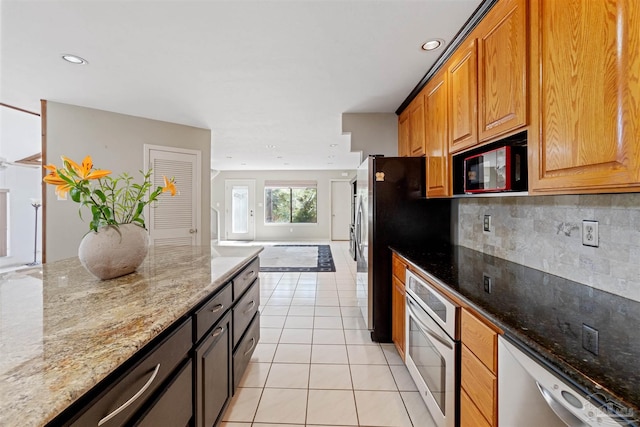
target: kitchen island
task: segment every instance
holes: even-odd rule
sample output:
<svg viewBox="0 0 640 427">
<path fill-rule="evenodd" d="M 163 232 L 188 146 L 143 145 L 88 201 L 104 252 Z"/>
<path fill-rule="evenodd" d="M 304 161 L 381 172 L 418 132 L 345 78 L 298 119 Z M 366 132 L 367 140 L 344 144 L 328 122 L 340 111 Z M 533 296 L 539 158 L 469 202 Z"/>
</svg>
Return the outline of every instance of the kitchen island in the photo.
<svg viewBox="0 0 640 427">
<path fill-rule="evenodd" d="M 0 275 L 0 426 L 18 425 L 33 426 L 45 425 L 88 392 L 171 326 L 188 318 L 196 308 L 217 292 L 257 257 L 263 247 L 180 246 L 152 248 L 143 264 L 132 274 L 103 282 L 90 275 L 80 264 L 77 257 Z"/>
</svg>

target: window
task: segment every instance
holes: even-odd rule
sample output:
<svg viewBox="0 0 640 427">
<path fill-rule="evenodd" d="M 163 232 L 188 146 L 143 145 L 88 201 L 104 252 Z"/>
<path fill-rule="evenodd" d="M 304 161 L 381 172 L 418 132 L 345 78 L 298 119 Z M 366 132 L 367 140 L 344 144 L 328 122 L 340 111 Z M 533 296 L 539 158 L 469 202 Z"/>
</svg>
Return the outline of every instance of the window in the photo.
<svg viewBox="0 0 640 427">
<path fill-rule="evenodd" d="M 265 184 L 265 224 L 317 223 L 317 186 L 315 181 L 267 181 Z"/>
</svg>

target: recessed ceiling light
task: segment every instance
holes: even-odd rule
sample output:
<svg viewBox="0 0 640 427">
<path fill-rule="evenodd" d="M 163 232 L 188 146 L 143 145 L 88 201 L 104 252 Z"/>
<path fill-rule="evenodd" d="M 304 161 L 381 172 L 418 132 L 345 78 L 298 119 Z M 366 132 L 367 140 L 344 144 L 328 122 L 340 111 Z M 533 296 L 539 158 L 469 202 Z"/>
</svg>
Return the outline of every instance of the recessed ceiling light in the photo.
<svg viewBox="0 0 640 427">
<path fill-rule="evenodd" d="M 276 145 L 266 145 L 266 148 L 271 149 L 277 148 L 276 147 Z"/>
<path fill-rule="evenodd" d="M 62 57 L 65 61 L 75 64 L 81 65 L 85 65 L 88 64 L 88 61 L 78 56 L 70 54 L 63 54 Z"/>
<path fill-rule="evenodd" d="M 335 147 L 339 144 L 337 144 L 333 143 L 335 144 L 330 144 L 330 147 Z"/>
<path fill-rule="evenodd" d="M 433 39 L 426 41 L 421 47 L 424 51 L 429 51 L 437 49 L 443 45 L 444 45 L 444 40 L 440 39 Z"/>
</svg>

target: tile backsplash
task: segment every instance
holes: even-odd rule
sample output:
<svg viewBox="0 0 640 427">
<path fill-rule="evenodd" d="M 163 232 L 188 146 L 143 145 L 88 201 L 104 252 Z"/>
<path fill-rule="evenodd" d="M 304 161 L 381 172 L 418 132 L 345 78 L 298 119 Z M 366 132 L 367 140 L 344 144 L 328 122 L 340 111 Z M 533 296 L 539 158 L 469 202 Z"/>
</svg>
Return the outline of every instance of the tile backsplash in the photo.
<svg viewBox="0 0 640 427">
<path fill-rule="evenodd" d="M 624 194 L 508 197 L 466 198 L 456 200 L 458 221 L 455 238 L 459 245 L 522 264 L 631 299 L 640 301 L 640 193 Z M 599 222 L 599 247 L 582 246 L 582 220 L 594 220 Z M 491 232 L 483 231 L 483 215 L 491 215 Z"/>
</svg>

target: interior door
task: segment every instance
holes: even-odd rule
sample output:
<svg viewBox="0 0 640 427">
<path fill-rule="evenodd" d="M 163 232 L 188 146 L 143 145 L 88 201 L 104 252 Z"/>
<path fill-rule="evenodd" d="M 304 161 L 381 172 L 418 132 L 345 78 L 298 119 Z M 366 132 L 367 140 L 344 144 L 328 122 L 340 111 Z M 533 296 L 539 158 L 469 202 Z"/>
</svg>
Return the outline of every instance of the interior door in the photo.
<svg viewBox="0 0 640 427">
<path fill-rule="evenodd" d="M 150 243 L 157 246 L 164 245 L 194 245 L 199 244 L 198 233 L 200 226 L 200 190 L 201 186 L 200 159 L 201 153 L 197 150 L 190 150 L 173 147 L 151 146 L 145 144 L 145 168 L 153 169 L 153 188 L 164 185 L 163 176 L 174 178 L 177 191 L 176 195 L 172 197 L 165 195 L 160 196 L 157 203 L 151 208 L 147 207 L 145 216 L 149 233 Z"/>
<path fill-rule="evenodd" d="M 255 180 L 225 180 L 225 236 L 226 240 L 253 240 L 255 237 Z"/>
<path fill-rule="evenodd" d="M 350 218 L 351 201 L 352 195 L 351 184 L 347 181 L 331 181 L 331 240 L 349 240 Z"/>
</svg>

